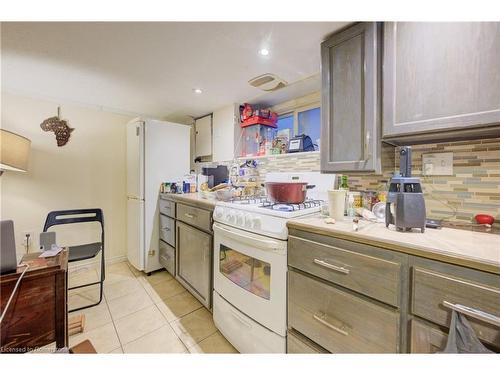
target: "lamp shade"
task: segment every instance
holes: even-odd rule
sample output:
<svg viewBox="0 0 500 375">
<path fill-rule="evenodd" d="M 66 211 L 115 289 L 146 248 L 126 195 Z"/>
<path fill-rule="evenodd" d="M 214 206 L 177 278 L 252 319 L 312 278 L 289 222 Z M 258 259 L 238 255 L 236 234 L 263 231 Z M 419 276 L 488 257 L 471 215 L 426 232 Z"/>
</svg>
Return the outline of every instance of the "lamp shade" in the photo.
<svg viewBox="0 0 500 375">
<path fill-rule="evenodd" d="M 31 142 L 30 140 L 17 134 L 11 132 L 0 128 L 0 170 L 6 170 L 21 171 L 25 172 L 28 168 L 29 154 Z"/>
</svg>

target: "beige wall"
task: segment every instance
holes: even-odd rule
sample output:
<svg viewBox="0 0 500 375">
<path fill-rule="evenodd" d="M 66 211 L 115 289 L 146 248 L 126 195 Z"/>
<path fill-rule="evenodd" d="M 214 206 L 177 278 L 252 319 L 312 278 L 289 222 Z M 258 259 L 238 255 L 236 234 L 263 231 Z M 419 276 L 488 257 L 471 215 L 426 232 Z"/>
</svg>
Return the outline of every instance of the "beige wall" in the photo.
<svg viewBox="0 0 500 375">
<path fill-rule="evenodd" d="M 75 128 L 68 143 L 62 147 L 57 146 L 54 133 L 41 131 L 40 124 L 44 119 L 56 115 L 58 103 L 2 93 L 1 127 L 17 133 L 32 140 L 29 170 L 27 173 L 6 172 L 0 177 L 1 191 L 1 218 L 14 220 L 18 253 L 25 252 L 22 242 L 24 230 L 34 232 L 35 236 L 30 252 L 38 250 L 38 236 L 43 226 L 48 211 L 77 208 L 102 208 L 104 212 L 106 241 L 106 258 L 110 259 L 126 256 L 126 132 L 125 125 L 131 117 L 101 111 L 97 109 L 68 105 L 61 105 L 61 117 L 69 122 L 70 126 Z M 97 225 L 89 224 L 75 224 L 57 230 L 59 244 L 78 244 L 98 239 Z"/>
</svg>

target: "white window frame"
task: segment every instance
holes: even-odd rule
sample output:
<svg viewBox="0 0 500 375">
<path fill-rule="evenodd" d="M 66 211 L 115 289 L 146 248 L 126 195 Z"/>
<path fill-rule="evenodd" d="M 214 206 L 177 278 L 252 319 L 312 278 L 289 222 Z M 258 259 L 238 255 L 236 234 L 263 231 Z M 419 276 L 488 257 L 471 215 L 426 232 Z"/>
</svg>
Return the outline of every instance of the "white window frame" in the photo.
<svg viewBox="0 0 500 375">
<path fill-rule="evenodd" d="M 292 136 L 297 136 L 298 134 L 299 127 L 298 126 L 298 114 L 305 111 L 321 107 L 320 102 L 315 102 L 307 105 L 298 106 L 292 109 L 293 110 L 288 109 L 284 110 L 280 113 L 281 112 L 277 112 L 278 116 L 278 120 L 280 116 L 281 117 L 288 115 L 293 115 L 293 132 Z"/>
</svg>

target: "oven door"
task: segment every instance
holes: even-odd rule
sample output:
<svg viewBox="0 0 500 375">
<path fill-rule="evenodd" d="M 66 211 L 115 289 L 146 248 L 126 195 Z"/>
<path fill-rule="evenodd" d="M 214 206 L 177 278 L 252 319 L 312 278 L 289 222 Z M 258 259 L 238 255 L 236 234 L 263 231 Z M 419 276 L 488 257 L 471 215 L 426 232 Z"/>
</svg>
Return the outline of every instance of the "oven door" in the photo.
<svg viewBox="0 0 500 375">
<path fill-rule="evenodd" d="M 216 222 L 213 226 L 214 234 L 214 289 L 230 303 L 248 316 L 264 326 L 282 336 L 286 336 L 286 302 L 287 242 L 232 228 Z"/>
</svg>

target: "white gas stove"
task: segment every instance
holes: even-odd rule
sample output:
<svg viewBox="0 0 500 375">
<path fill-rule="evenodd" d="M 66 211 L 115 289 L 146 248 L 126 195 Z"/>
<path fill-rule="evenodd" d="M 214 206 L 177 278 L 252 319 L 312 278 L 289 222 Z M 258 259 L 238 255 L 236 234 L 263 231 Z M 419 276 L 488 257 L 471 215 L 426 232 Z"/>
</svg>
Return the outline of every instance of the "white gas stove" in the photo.
<svg viewBox="0 0 500 375">
<path fill-rule="evenodd" d="M 214 212 L 214 285 L 213 314 L 215 324 L 223 335 L 242 353 L 285 353 L 286 345 L 286 314 L 287 230 L 286 223 L 288 219 L 306 216 L 319 213 L 322 199 L 326 199 L 326 191 L 333 186 L 335 175 L 321 175 L 317 173 L 301 174 L 268 174 L 266 181 L 304 181 L 317 186 L 308 192 L 308 199 L 302 204 L 273 204 L 264 197 L 255 197 L 217 203 Z"/>
</svg>

